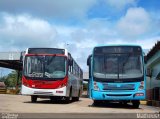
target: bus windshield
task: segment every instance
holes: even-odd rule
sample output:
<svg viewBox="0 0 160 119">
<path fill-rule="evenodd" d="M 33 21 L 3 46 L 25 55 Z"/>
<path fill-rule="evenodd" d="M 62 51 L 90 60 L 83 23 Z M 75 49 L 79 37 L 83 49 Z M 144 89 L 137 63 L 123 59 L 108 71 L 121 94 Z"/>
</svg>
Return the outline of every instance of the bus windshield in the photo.
<svg viewBox="0 0 160 119">
<path fill-rule="evenodd" d="M 142 58 L 142 56 L 138 54 L 124 53 L 120 53 L 122 54 L 107 54 L 95 55 L 94 58 L 94 66 L 93 73 L 94 77 L 99 78 L 116 79 L 120 79 L 135 78 L 142 77 L 143 75 Z"/>
<path fill-rule="evenodd" d="M 40 79 L 38 78 L 45 78 L 43 79 L 48 78 L 52 79 L 59 78 L 64 78 L 66 74 L 65 71 L 65 66 L 66 62 L 65 57 L 59 56 L 26 56 L 25 60 L 24 71 L 24 75 L 28 77 L 36 78 Z"/>
</svg>

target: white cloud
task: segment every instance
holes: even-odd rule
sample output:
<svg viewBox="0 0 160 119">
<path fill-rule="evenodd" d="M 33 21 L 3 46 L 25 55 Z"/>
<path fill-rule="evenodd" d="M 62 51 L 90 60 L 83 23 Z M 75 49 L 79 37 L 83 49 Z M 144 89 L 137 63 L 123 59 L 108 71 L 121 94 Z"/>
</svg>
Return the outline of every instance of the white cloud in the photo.
<svg viewBox="0 0 160 119">
<path fill-rule="evenodd" d="M 120 32 L 123 36 L 130 37 L 138 37 L 142 35 L 143 35 L 149 31 L 152 25 L 151 24 L 151 20 L 150 15 L 144 10 L 146 9 L 140 8 L 129 8 L 125 16 L 120 19 L 117 25 L 117 27 L 119 31 L 119 34 Z"/>
<path fill-rule="evenodd" d="M 71 35 L 72 35 L 72 39 L 74 39 L 78 42 L 85 42 L 87 47 L 93 47 L 93 45 L 98 44 L 102 44 L 106 42 L 106 41 L 110 41 L 111 38 L 115 37 L 116 33 L 117 34 L 115 30 L 114 32 L 114 25 L 111 23 L 106 19 L 93 19 L 91 20 L 87 20 L 87 24 L 86 22 L 85 27 L 81 28 L 78 29 L 74 31 Z M 84 47 L 84 46 L 85 45 L 81 46 Z"/>
<path fill-rule="evenodd" d="M 67 48 L 78 63 L 83 69 L 85 72 L 88 69 L 86 63 L 88 55 L 92 52 L 94 46 L 98 45 L 117 44 L 141 44 L 142 48 L 147 49 L 151 48 L 160 37 L 155 37 L 150 36 L 149 38 L 140 38 L 141 34 L 144 34 L 147 32 L 151 25 L 150 22 L 150 17 L 148 13 L 142 8 L 132 8 L 127 11 L 125 16 L 120 19 L 117 24 L 114 23 L 108 19 L 98 19 L 86 20 L 82 26 L 74 25 L 76 26 L 72 26 L 61 24 L 63 25 L 58 25 L 52 22 L 42 19 L 34 17 L 30 15 L 22 14 L 18 15 L 4 14 L 0 17 L 0 45 L 1 43 L 0 51 L 11 51 L 24 50 L 28 47 L 52 47 Z M 138 32 L 135 30 L 137 27 L 139 28 L 136 30 L 143 29 Z M 135 40 L 129 40 L 136 36 Z M 132 28 L 128 27 L 132 25 Z M 128 36 L 126 37 L 123 36 Z"/>
<path fill-rule="evenodd" d="M 156 43 L 158 42 L 156 41 L 160 41 L 160 36 L 155 36 L 155 37 L 143 39 L 144 40 L 140 40 L 134 43 L 141 45 L 143 49 L 151 49 L 155 44 Z"/>
<path fill-rule="evenodd" d="M 131 5 L 136 5 L 136 0 L 105 0 L 106 4 L 118 10 L 121 10 L 125 8 L 126 6 Z"/>
<path fill-rule="evenodd" d="M 84 40 L 80 40 L 79 42 L 72 36 L 74 32 L 81 28 L 79 28 L 75 27 L 51 24 L 49 22 L 42 19 L 36 18 L 30 15 L 24 14 L 18 15 L 14 15 L 3 13 L 3 14 L 0 18 L 1 23 L 0 28 L 0 45 L 1 43 L 0 51 L 22 51 L 29 47 L 52 47 L 65 48 L 69 49 L 69 50 L 78 63 L 83 69 L 87 70 L 87 66 L 85 66 L 85 63 L 92 46 L 93 46 L 92 41 L 91 39 L 87 40 L 87 36 Z M 92 45 L 88 49 L 88 43 Z M 80 34 L 83 35 L 85 34 Z M 84 41 L 86 40 L 87 42 Z"/>
<path fill-rule="evenodd" d="M 21 49 L 29 47 L 50 47 L 55 38 L 57 34 L 56 30 L 47 22 L 41 19 L 34 18 L 28 15 L 19 15 L 15 16 L 8 14 L 3 14 L 1 22 L 2 21 L 3 25 L 0 26 L 0 36 L 1 47 L 0 49 L 5 50 L 11 47 L 11 48 L 16 49 L 16 48 Z"/>
</svg>

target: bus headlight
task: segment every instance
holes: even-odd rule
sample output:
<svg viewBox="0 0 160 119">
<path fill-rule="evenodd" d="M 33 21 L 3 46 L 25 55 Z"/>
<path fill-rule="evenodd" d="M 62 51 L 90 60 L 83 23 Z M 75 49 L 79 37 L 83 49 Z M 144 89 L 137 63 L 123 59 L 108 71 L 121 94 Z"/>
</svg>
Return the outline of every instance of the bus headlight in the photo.
<svg viewBox="0 0 160 119">
<path fill-rule="evenodd" d="M 61 84 L 61 86 L 60 84 L 58 88 L 61 88 L 65 86 L 65 84 Z"/>
<path fill-rule="evenodd" d="M 144 81 L 141 81 L 140 85 L 138 89 L 139 90 L 143 90 L 144 88 Z"/>
<path fill-rule="evenodd" d="M 96 82 L 94 82 L 94 90 L 100 91 L 99 90 L 99 88 Z"/>
</svg>

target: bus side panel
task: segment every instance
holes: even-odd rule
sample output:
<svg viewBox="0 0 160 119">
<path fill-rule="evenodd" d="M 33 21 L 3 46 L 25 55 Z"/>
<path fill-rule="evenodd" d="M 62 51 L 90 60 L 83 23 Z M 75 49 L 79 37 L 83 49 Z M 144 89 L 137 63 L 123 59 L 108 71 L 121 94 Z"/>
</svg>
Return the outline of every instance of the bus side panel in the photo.
<svg viewBox="0 0 160 119">
<path fill-rule="evenodd" d="M 69 72 L 68 74 L 68 79 L 66 91 L 66 97 L 69 97 L 70 91 L 72 85 L 73 75 L 72 76 Z"/>
<path fill-rule="evenodd" d="M 67 88 L 67 92 L 66 95 L 69 96 L 70 91 L 72 88 L 72 97 L 77 97 L 79 93 L 80 90 L 80 96 L 82 92 L 82 84 L 80 83 L 82 83 L 80 78 L 78 78 L 72 74 L 70 73 L 68 77 L 69 77 Z"/>
</svg>

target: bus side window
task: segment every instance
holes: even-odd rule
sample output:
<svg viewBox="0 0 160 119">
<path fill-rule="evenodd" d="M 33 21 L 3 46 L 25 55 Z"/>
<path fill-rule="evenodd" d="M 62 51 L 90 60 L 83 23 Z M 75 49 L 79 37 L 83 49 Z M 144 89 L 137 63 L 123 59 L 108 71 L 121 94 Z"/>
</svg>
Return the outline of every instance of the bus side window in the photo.
<svg viewBox="0 0 160 119">
<path fill-rule="evenodd" d="M 70 53 L 68 53 L 68 68 L 70 69 L 68 69 L 71 74 L 73 70 L 72 71 L 73 65 L 73 60 Z"/>
<path fill-rule="evenodd" d="M 76 64 L 74 62 L 74 74 L 76 77 Z"/>
<path fill-rule="evenodd" d="M 75 74 L 75 65 L 73 61 L 73 68 L 72 66 L 73 72 L 74 76 Z"/>
<path fill-rule="evenodd" d="M 73 73 L 73 60 L 70 54 L 68 54 L 68 60 L 69 72 L 72 73 Z"/>
<path fill-rule="evenodd" d="M 70 68 L 69 61 L 68 59 L 68 70 L 70 73 Z"/>
<path fill-rule="evenodd" d="M 75 76 L 77 76 L 77 66 L 75 62 Z"/>
<path fill-rule="evenodd" d="M 76 75 L 78 78 L 78 67 L 76 63 Z"/>
<path fill-rule="evenodd" d="M 79 67 L 79 78 L 81 78 L 81 76 L 80 73 L 81 75 L 80 69 Z"/>
<path fill-rule="evenodd" d="M 156 77 L 157 80 L 160 80 L 160 71 Z"/>
</svg>

